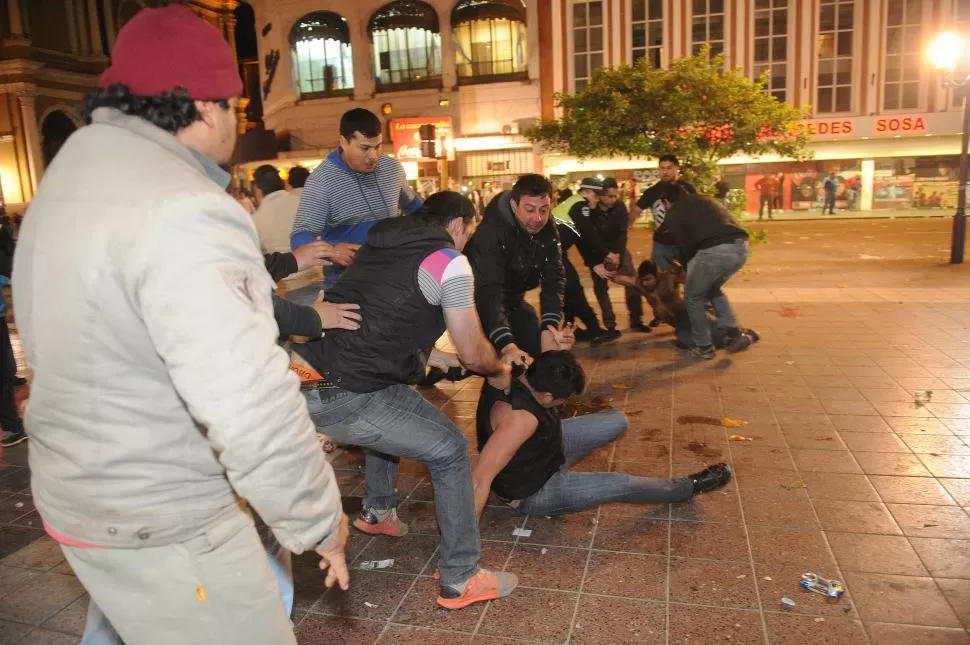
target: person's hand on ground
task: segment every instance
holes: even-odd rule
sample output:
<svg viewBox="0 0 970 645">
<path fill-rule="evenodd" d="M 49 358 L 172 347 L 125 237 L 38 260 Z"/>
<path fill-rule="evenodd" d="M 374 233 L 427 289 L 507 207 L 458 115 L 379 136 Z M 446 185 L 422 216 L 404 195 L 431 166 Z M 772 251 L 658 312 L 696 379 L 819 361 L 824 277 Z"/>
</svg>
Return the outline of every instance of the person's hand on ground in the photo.
<svg viewBox="0 0 970 645">
<path fill-rule="evenodd" d="M 515 363 L 521 364 L 527 368 L 532 362 L 532 357 L 512 343 L 504 347 L 501 353 L 501 360 L 508 365 Z"/>
<path fill-rule="evenodd" d="M 593 271 L 602 278 L 607 280 L 611 279 L 615 276 L 616 272 L 614 271 L 608 271 L 605 266 L 601 263 L 593 267 Z"/>
<path fill-rule="evenodd" d="M 320 240 L 316 240 L 294 250 L 293 254 L 296 259 L 298 271 L 302 271 L 317 266 L 324 267 L 331 263 L 325 260 L 334 254 L 334 248 L 329 244 Z"/>
<path fill-rule="evenodd" d="M 491 376 L 487 378 L 488 383 L 493 387 L 501 390 L 507 394 L 511 389 L 511 366 L 508 364 L 503 364 L 503 369 L 499 374 Z"/>
<path fill-rule="evenodd" d="M 355 255 L 360 246 L 359 244 L 343 243 L 338 243 L 333 249 L 332 260 L 340 266 L 347 267 L 353 262 Z"/>
<path fill-rule="evenodd" d="M 324 301 L 325 292 L 321 291 L 312 306 L 319 316 L 321 321 L 322 329 L 335 329 L 356 330 L 360 328 L 361 315 L 357 311 L 361 307 L 357 304 L 349 303 L 332 303 Z"/>
<path fill-rule="evenodd" d="M 348 526 L 348 520 L 346 514 L 342 513 L 338 532 L 338 536 L 334 543 L 325 549 L 321 548 L 315 550 L 321 556 L 320 569 L 328 572 L 324 581 L 327 589 L 333 587 L 334 583 L 338 583 L 341 589 L 345 591 L 349 588 L 350 579 L 348 566 L 346 561 L 345 548 L 349 533 Z"/>
</svg>

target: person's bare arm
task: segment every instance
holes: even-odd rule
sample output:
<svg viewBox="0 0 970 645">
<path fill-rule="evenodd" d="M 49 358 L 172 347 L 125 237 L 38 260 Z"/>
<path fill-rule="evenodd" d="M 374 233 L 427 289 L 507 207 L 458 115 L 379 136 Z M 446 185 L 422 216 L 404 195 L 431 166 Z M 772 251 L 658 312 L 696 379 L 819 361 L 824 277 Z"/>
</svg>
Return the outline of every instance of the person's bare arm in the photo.
<svg viewBox="0 0 970 645">
<path fill-rule="evenodd" d="M 642 208 L 635 202 L 634 202 L 629 212 L 628 221 L 628 228 L 632 228 L 642 212 Z"/>
<path fill-rule="evenodd" d="M 537 429 L 537 419 L 530 413 L 520 410 L 513 410 L 508 403 L 501 402 L 496 404 L 491 412 L 492 434 L 480 452 L 479 458 L 473 470 L 473 485 L 476 517 L 480 516 L 486 505 L 493 480 L 511 460 L 519 449 Z"/>
<path fill-rule="evenodd" d="M 506 390 L 510 387 L 510 367 L 499 359 L 493 346 L 485 337 L 475 307 L 456 309 L 445 309 L 444 314 L 446 327 L 457 350 L 460 361 L 469 370 L 488 378 L 490 384 L 499 389 Z"/>
</svg>

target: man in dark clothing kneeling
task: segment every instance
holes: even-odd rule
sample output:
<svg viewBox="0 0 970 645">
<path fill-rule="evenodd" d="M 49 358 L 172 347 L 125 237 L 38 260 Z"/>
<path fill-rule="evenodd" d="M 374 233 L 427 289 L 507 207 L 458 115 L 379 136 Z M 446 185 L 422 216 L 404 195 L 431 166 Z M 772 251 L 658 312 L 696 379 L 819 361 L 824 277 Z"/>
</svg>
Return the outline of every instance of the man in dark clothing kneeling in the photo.
<svg viewBox="0 0 970 645">
<path fill-rule="evenodd" d="M 523 514 L 556 516 L 580 511 L 606 503 L 655 504 L 687 501 L 694 495 L 724 487 L 732 477 L 731 468 L 725 464 L 716 464 L 690 476 L 681 478 L 638 477 L 616 472 L 573 472 L 568 468 L 596 449 L 620 437 L 628 427 L 627 417 L 620 410 L 610 410 L 562 420 L 562 404 L 567 397 L 582 392 L 586 383 L 585 372 L 569 351 L 548 351 L 538 357 L 525 374 L 513 380 L 510 394 L 484 384 L 477 411 L 477 431 L 480 456 L 474 470 L 475 511 L 480 515 L 491 492 Z"/>
<path fill-rule="evenodd" d="M 349 267 L 326 294 L 326 301 L 360 304 L 360 330 L 328 330 L 320 340 L 293 347 L 311 376 L 301 384 L 317 431 L 345 443 L 361 446 L 366 451 L 364 508 L 353 525 L 365 534 L 401 537 L 408 527 L 397 518 L 395 486 L 401 456 L 427 465 L 434 489 L 437 520 L 441 535 L 439 566 L 442 586 L 436 603 L 450 610 L 508 595 L 518 582 L 514 574 L 480 569 L 480 540 L 473 505 L 470 458 L 463 432 L 444 414 L 409 386 L 423 380 L 429 359 L 438 364 L 459 365 L 484 376 L 499 391 L 510 388 L 510 367 L 501 362 L 483 333 L 473 301 L 474 281 L 469 263 L 460 250 L 474 231 L 476 210 L 470 201 L 456 192 L 435 193 L 412 215 L 385 219 L 374 226 Z M 459 356 L 435 350 L 434 343 L 447 328 Z"/>
</svg>

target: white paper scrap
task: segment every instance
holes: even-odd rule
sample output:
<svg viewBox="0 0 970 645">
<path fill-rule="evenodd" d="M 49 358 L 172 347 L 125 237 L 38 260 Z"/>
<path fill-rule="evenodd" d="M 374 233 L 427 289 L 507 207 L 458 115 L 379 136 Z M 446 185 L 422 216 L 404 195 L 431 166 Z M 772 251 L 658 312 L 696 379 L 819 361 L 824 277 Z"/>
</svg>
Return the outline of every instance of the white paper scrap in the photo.
<svg viewBox="0 0 970 645">
<path fill-rule="evenodd" d="M 517 528 L 513 530 L 512 535 L 516 537 L 530 537 L 532 533 L 531 529 Z"/>
<path fill-rule="evenodd" d="M 364 570 L 371 570 L 388 568 L 393 566 L 395 561 L 394 559 L 387 559 L 383 560 L 364 561 L 359 564 L 359 569 Z"/>
</svg>

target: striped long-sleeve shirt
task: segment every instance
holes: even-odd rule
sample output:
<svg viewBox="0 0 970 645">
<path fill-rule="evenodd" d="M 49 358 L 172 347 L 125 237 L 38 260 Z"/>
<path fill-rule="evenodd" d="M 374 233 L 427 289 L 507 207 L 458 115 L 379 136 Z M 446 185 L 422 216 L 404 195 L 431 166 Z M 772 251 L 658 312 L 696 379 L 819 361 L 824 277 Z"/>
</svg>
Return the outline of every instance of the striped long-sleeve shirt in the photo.
<svg viewBox="0 0 970 645">
<path fill-rule="evenodd" d="M 343 242 L 363 244 L 371 227 L 380 220 L 403 213 L 411 213 L 422 205 L 422 201 L 408 186 L 403 167 L 397 160 L 387 156 L 381 156 L 373 172 L 367 173 L 355 171 L 345 164 L 338 149 L 333 151 L 310 175 L 303 189 L 291 236 L 291 248 L 295 249 L 319 237 L 332 244 Z"/>
</svg>

